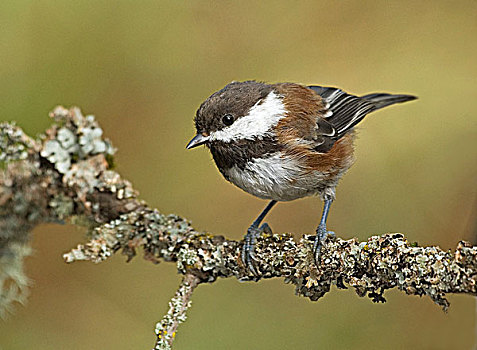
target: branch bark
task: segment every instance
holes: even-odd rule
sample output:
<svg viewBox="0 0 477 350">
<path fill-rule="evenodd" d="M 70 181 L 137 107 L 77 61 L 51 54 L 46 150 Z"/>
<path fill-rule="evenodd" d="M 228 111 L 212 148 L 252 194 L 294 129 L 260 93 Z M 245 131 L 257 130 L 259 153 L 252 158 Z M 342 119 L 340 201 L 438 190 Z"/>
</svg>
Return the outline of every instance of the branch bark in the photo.
<svg viewBox="0 0 477 350">
<path fill-rule="evenodd" d="M 24 301 L 28 283 L 22 271 L 22 261 L 29 251 L 29 235 L 33 227 L 42 222 L 70 222 L 88 227 L 92 239 L 63 255 L 66 262 L 85 260 L 99 263 L 120 250 L 130 261 L 141 247 L 144 252 L 144 258 L 154 263 L 162 261 L 173 262 L 185 277 L 170 305 L 170 310 L 156 328 L 156 348 L 170 348 L 179 323 L 184 320 L 193 290 L 199 283 L 212 282 L 218 278 L 234 277 L 243 281 L 279 277 L 295 285 L 295 293 L 317 301 L 335 285 L 339 288 L 352 287 L 360 297 L 369 296 L 374 302 L 384 302 L 384 290 L 397 288 L 409 295 L 427 295 L 445 310 L 449 307 L 445 294 L 452 293 L 477 294 L 477 247 L 461 241 L 454 252 L 444 251 L 437 247 L 421 247 L 410 243 L 399 233 L 371 237 L 365 242 L 329 238 L 323 247 L 321 262 L 318 267 L 314 262 L 312 250 L 314 236 L 305 235 L 297 242 L 288 234 L 264 234 L 257 241 L 256 250 L 258 277 L 250 275 L 240 260 L 241 242 L 227 239 L 222 236 L 196 231 L 187 220 L 176 215 L 165 215 L 138 199 L 138 193 L 113 168 L 114 149 L 109 141 L 102 137 L 102 131 L 93 116 L 83 116 L 79 109 L 58 107 L 50 115 L 54 120 L 53 125 L 38 139 L 29 138 L 20 128 L 11 123 L 0 123 L 0 164 L 4 168 L 0 175 L 0 314 L 16 301 Z"/>
<path fill-rule="evenodd" d="M 155 349 L 170 349 L 175 338 L 178 326 L 186 320 L 186 313 L 191 304 L 190 298 L 191 299 L 193 291 L 200 284 L 200 279 L 192 273 L 186 273 L 176 293 L 169 303 L 169 309 L 167 313 L 160 322 L 157 323 L 155 331 L 157 338 L 155 346 Z"/>
</svg>

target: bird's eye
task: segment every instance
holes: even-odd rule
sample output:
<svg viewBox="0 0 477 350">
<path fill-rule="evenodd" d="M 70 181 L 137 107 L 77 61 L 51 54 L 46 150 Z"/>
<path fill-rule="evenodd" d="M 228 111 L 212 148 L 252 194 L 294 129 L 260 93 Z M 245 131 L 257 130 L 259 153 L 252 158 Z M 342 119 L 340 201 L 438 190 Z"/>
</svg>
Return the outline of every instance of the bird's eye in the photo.
<svg viewBox="0 0 477 350">
<path fill-rule="evenodd" d="M 232 125 L 234 121 L 234 117 L 230 114 L 227 114 L 222 117 L 222 121 L 224 125 L 228 126 Z"/>
</svg>

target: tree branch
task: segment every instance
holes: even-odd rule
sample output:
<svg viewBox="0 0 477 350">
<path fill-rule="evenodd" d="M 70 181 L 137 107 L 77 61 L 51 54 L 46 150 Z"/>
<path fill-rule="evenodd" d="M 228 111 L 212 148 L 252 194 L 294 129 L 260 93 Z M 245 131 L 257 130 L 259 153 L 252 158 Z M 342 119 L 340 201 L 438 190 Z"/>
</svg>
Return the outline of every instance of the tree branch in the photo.
<svg viewBox="0 0 477 350">
<path fill-rule="evenodd" d="M 155 346 L 155 349 L 170 349 L 174 340 L 178 326 L 186 320 L 186 313 L 191 304 L 190 300 L 194 289 L 200 284 L 200 279 L 196 276 L 190 273 L 186 273 L 175 295 L 169 303 L 169 309 L 167 313 L 160 322 L 157 323 L 155 331 L 157 338 Z"/>
<path fill-rule="evenodd" d="M 369 296 L 374 302 L 384 302 L 383 291 L 392 288 L 397 288 L 409 295 L 427 295 L 445 310 L 449 307 L 445 294 L 454 293 L 477 294 L 477 247 L 460 241 L 455 252 L 446 252 L 437 247 L 420 247 L 410 243 L 399 233 L 371 237 L 365 242 L 329 238 L 323 247 L 321 263 L 316 267 L 312 252 L 314 236 L 304 235 L 297 243 L 290 234 L 262 235 L 257 241 L 256 250 L 258 277 L 250 275 L 240 259 L 241 242 L 194 230 L 186 219 L 173 215 L 164 215 L 141 201 L 129 182 L 112 169 L 114 149 L 109 141 L 102 138 L 102 130 L 91 115 L 84 117 L 77 108 L 67 109 L 58 106 L 50 115 L 56 121 L 39 139 L 32 139 L 12 123 L 0 124 L 0 160 L 3 170 L 0 174 L 0 312 L 5 310 L 15 301 L 23 301 L 28 282 L 22 271 L 22 261 L 29 251 L 29 232 L 40 222 L 70 222 L 88 227 L 92 239 L 64 255 L 66 262 L 86 260 L 98 263 L 121 251 L 130 261 L 140 247 L 144 250 L 144 258 L 154 263 L 164 261 L 176 263 L 179 272 L 185 276 L 181 285 L 170 304 L 170 310 L 156 328 L 157 348 L 168 348 L 172 343 L 178 325 L 184 320 L 193 290 L 200 283 L 215 281 L 219 277 L 233 277 L 243 280 L 280 277 L 295 285 L 296 294 L 317 300 L 330 290 L 332 284 L 340 288 L 352 287 L 359 296 Z"/>
</svg>

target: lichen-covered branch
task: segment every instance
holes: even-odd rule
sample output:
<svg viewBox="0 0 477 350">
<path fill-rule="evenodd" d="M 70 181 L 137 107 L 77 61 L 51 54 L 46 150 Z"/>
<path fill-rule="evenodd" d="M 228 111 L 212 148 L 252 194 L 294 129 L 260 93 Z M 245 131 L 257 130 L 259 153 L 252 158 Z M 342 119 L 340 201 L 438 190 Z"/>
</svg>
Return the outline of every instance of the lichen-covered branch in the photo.
<svg viewBox="0 0 477 350">
<path fill-rule="evenodd" d="M 191 304 L 191 297 L 194 290 L 200 283 L 200 279 L 195 275 L 187 273 L 184 277 L 179 288 L 169 303 L 169 309 L 167 313 L 160 322 L 157 323 L 155 332 L 156 332 L 157 339 L 155 347 L 156 350 L 170 349 L 174 340 L 178 326 L 186 320 L 186 313 Z"/>
<path fill-rule="evenodd" d="M 185 274 L 190 273 L 200 278 L 201 282 L 212 282 L 221 277 L 235 277 L 241 280 L 280 277 L 296 286 L 296 294 L 317 300 L 330 290 L 332 283 L 339 288 L 353 287 L 359 296 L 369 296 L 374 302 L 384 302 L 383 292 L 388 289 L 397 288 L 410 295 L 428 296 L 447 311 L 449 304 L 445 297 L 446 293 L 463 293 L 477 295 L 477 248 L 463 241 L 459 243 L 455 252 L 444 251 L 437 247 L 419 247 L 408 242 L 402 234 L 397 233 L 371 237 L 363 243 L 355 239 L 348 240 L 328 238 L 321 257 L 321 264 L 317 267 L 314 261 L 312 250 L 314 235 L 305 235 L 297 243 L 291 235 L 285 234 L 261 235 L 256 244 L 257 267 L 260 273 L 258 278 L 245 269 L 240 259 L 241 242 L 228 240 L 223 237 L 196 232 L 184 219 L 174 215 L 165 216 L 154 210 L 145 208 L 139 213 L 125 214 L 115 221 L 93 229 L 93 239 L 85 245 L 80 245 L 64 256 L 67 262 L 82 260 L 100 262 L 119 250 L 130 259 L 136 255 L 136 248 L 142 246 L 146 259 L 157 262 L 161 259 L 177 263 L 179 273 Z"/>
<path fill-rule="evenodd" d="M 233 277 L 243 280 L 278 277 L 295 285 L 296 294 L 317 300 L 330 290 L 332 284 L 340 288 L 352 287 L 359 296 L 369 296 L 376 302 L 384 301 L 383 292 L 388 289 L 396 288 L 410 295 L 426 295 L 446 310 L 449 304 L 445 297 L 446 293 L 461 293 L 477 295 L 477 248 L 461 241 L 454 252 L 443 251 L 437 247 L 419 247 L 408 242 L 401 233 L 370 237 L 366 242 L 329 238 L 322 250 L 321 262 L 318 266 L 314 263 L 312 248 L 314 236 L 304 235 L 298 242 L 289 234 L 262 235 L 257 241 L 256 250 L 258 276 L 251 276 L 240 260 L 241 242 L 227 239 L 222 236 L 196 231 L 187 220 L 175 215 L 164 215 L 140 200 L 130 183 L 113 170 L 114 149 L 109 141 L 103 138 L 101 129 L 92 116 L 83 116 L 78 108 L 66 109 L 58 106 L 51 114 L 55 122 L 40 138 L 33 139 L 24 134 L 21 129 L 10 123 L 0 124 L 0 164 L 3 169 L 0 173 L 0 312 L 16 301 L 23 301 L 28 281 L 22 271 L 22 261 L 29 251 L 29 235 L 33 227 L 42 222 L 69 222 L 86 226 L 91 234 L 91 240 L 64 255 L 67 262 L 86 260 L 99 263 L 120 250 L 130 261 L 141 248 L 146 259 L 154 263 L 164 261 L 176 263 L 179 272 L 186 277 L 173 300 L 181 301 L 181 310 L 173 305 L 172 317 L 181 320 L 193 288 L 199 283 L 212 282 L 221 277 Z M 163 341 L 176 329 L 178 322 L 172 327 L 166 316 L 163 330 L 156 330 Z"/>
<path fill-rule="evenodd" d="M 23 131 L 13 123 L 0 123 L 0 317 L 15 302 L 24 302 L 29 281 L 23 272 L 23 258 L 29 254 L 29 234 L 35 226 L 43 222 L 53 222 L 62 223 L 66 220 L 92 228 L 110 221 L 121 215 L 142 207 L 129 182 L 122 179 L 111 168 L 114 150 L 108 140 L 102 138 L 102 130 L 91 115 L 84 117 L 77 108 L 67 109 L 58 106 L 50 116 L 56 121 L 38 140 L 25 135 Z"/>
</svg>

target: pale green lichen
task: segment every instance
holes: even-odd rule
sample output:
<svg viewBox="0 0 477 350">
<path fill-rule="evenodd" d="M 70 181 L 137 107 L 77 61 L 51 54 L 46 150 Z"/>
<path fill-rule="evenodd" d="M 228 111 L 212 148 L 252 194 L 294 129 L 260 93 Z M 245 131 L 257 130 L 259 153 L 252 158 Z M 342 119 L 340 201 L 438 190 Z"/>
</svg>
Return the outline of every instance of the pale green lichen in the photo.
<svg viewBox="0 0 477 350">
<path fill-rule="evenodd" d="M 97 127 L 88 126 L 81 129 L 81 133 L 79 139 L 79 144 L 84 155 L 85 154 L 92 154 L 105 153 L 108 149 L 108 145 L 101 138 L 103 132 L 101 128 Z"/>
<path fill-rule="evenodd" d="M 201 264 L 199 264 L 200 261 L 198 257 L 198 252 L 195 251 L 189 248 L 187 244 L 182 248 L 181 248 L 177 254 L 177 267 L 179 271 L 186 271 L 187 269 L 194 268 L 200 269 L 202 268 Z"/>
<path fill-rule="evenodd" d="M 50 161 L 60 173 L 66 174 L 71 167 L 72 164 L 93 155 L 102 154 L 109 158 L 114 154 L 115 150 L 107 139 L 102 139 L 103 131 L 96 122 L 94 116 L 90 115 L 83 117 L 79 108 L 74 108 L 67 110 L 62 107 L 57 107 L 51 115 L 54 119 L 61 123 L 62 127 L 58 129 L 53 138 L 46 140 L 40 153 L 44 157 Z"/>
<path fill-rule="evenodd" d="M 24 134 L 22 130 L 15 125 L 15 123 L 0 123 L 0 164 L 3 168 L 6 163 L 13 161 L 25 160 L 28 156 L 28 149 L 33 147 L 33 142 Z"/>
<path fill-rule="evenodd" d="M 45 144 L 41 152 L 41 156 L 47 158 L 50 162 L 54 164 L 56 169 L 61 173 L 65 173 L 69 168 L 71 164 L 71 155 L 68 150 L 63 148 L 60 142 L 56 140 L 48 140 Z"/>
</svg>

